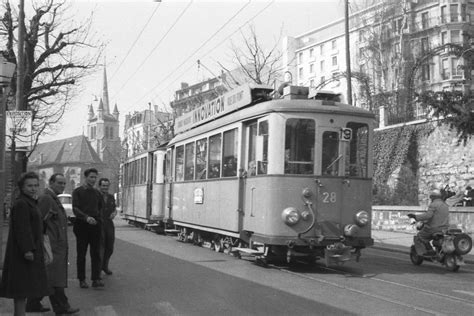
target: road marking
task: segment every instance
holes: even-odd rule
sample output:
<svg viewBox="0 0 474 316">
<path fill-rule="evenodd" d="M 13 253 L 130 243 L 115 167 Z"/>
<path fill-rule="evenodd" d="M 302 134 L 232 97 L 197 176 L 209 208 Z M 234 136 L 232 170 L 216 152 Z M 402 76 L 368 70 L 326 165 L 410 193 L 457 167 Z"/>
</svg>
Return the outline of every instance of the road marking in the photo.
<svg viewBox="0 0 474 316">
<path fill-rule="evenodd" d="M 113 307 L 111 305 L 108 305 L 104 306 L 98 306 L 94 308 L 96 315 L 105 316 L 116 316 L 118 315 L 115 311 Z"/>
<path fill-rule="evenodd" d="M 170 302 L 159 302 L 154 304 L 154 305 L 158 310 L 160 315 L 173 316 L 181 315 L 172 305 Z"/>
<path fill-rule="evenodd" d="M 461 290 L 452 290 L 455 292 L 465 294 L 474 296 L 474 292 L 467 291 Z"/>
</svg>

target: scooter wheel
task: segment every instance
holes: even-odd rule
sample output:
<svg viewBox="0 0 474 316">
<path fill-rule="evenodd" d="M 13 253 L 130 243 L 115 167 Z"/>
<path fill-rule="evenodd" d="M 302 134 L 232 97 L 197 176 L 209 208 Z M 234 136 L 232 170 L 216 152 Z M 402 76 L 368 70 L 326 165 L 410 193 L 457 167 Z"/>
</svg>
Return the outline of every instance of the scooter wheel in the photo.
<svg viewBox="0 0 474 316">
<path fill-rule="evenodd" d="M 421 265 L 423 261 L 423 257 L 418 255 L 416 251 L 414 246 L 411 246 L 410 253 L 410 258 L 411 262 L 415 265 Z"/>
<path fill-rule="evenodd" d="M 469 235 L 463 233 L 461 234 L 457 234 L 454 238 L 453 242 L 455 247 L 455 253 L 458 255 L 464 255 L 470 252 L 472 248 L 472 240 Z"/>
<path fill-rule="evenodd" d="M 459 270 L 460 266 L 456 264 L 456 262 L 455 257 L 451 254 L 447 254 L 444 259 L 444 263 L 448 271 L 456 272 Z"/>
</svg>

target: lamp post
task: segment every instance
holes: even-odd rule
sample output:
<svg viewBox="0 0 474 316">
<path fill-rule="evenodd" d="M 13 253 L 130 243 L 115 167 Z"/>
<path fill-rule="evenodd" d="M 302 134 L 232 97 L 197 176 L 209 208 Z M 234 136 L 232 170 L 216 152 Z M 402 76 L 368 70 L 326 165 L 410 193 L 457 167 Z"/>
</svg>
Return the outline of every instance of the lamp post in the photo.
<svg viewBox="0 0 474 316">
<path fill-rule="evenodd" d="M 8 95 L 10 91 L 10 85 L 15 69 L 15 64 L 7 61 L 4 57 L 0 55 L 0 87 L 2 94 L 0 105 L 0 267 L 3 268 L 3 231 L 4 217 L 6 213 L 5 202 L 6 173 L 5 166 L 5 149 L 6 115 Z"/>
</svg>

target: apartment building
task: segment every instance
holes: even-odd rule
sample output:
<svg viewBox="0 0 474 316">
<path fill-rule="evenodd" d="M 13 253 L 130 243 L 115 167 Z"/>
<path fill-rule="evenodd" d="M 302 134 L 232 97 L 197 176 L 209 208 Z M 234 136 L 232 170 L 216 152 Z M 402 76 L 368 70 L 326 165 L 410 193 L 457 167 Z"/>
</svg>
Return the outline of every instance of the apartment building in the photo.
<svg viewBox="0 0 474 316">
<path fill-rule="evenodd" d="M 466 60 L 471 60 L 474 55 L 474 46 L 470 49 L 474 39 L 474 27 L 471 21 L 474 16 L 474 1 L 466 0 L 408 0 L 400 1 L 387 0 L 383 1 L 366 1 L 366 6 L 349 16 L 351 69 L 354 77 L 365 75 L 370 81 L 370 93 L 379 94 L 407 89 L 440 91 L 445 90 L 461 90 L 472 89 L 471 68 Z M 283 63 L 286 67 L 285 71 L 292 74 L 293 84 L 306 85 L 319 88 L 334 90 L 347 98 L 345 74 L 346 69 L 345 20 L 341 19 L 329 24 L 309 31 L 294 37 L 287 37 L 283 44 Z M 352 78 L 353 104 L 357 106 L 369 107 L 363 96 L 365 87 L 359 78 Z"/>
</svg>

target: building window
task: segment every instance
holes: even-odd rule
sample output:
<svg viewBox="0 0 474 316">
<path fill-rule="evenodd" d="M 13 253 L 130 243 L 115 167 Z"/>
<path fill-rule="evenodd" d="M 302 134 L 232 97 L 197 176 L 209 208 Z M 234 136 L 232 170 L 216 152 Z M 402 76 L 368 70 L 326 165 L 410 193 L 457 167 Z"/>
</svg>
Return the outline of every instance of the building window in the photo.
<svg viewBox="0 0 474 316">
<path fill-rule="evenodd" d="M 446 58 L 442 60 L 441 70 L 442 80 L 446 80 L 450 78 L 449 67 L 449 60 Z"/>
<path fill-rule="evenodd" d="M 461 17 L 462 21 L 466 22 L 467 20 L 466 8 L 466 4 L 461 4 Z"/>
<path fill-rule="evenodd" d="M 429 26 L 429 19 L 428 12 L 424 12 L 424 14 L 423 12 L 421 16 L 422 22 L 422 29 L 427 29 Z"/>
<path fill-rule="evenodd" d="M 428 38 L 426 37 L 421 39 L 421 50 L 422 54 L 426 53 L 429 49 L 429 45 Z"/>
<path fill-rule="evenodd" d="M 314 87 L 315 86 L 314 81 L 314 79 L 311 79 L 310 82 L 310 87 Z"/>
<path fill-rule="evenodd" d="M 451 58 L 451 70 L 453 75 L 453 79 L 454 77 L 458 78 L 462 77 L 462 67 L 460 67 L 459 58 L 453 58 L 455 57 Z"/>
<path fill-rule="evenodd" d="M 332 59 L 332 66 L 337 66 L 338 65 L 337 56 L 333 56 Z"/>
<path fill-rule="evenodd" d="M 450 21 L 453 22 L 458 22 L 458 4 L 451 4 L 450 7 Z"/>
<path fill-rule="evenodd" d="M 310 65 L 310 71 L 309 71 L 311 74 L 314 73 L 314 65 L 312 62 Z"/>
<path fill-rule="evenodd" d="M 113 127 L 109 127 L 109 133 L 110 139 L 113 139 L 114 138 Z"/>
<path fill-rule="evenodd" d="M 451 33 L 451 43 L 455 44 L 459 44 L 461 43 L 460 30 L 452 30 Z"/>
<path fill-rule="evenodd" d="M 321 84 L 325 82 L 325 76 L 321 76 L 320 81 Z"/>
<path fill-rule="evenodd" d="M 363 30 L 359 30 L 359 42 L 364 42 L 365 40 L 365 30 L 361 29 Z"/>
<path fill-rule="evenodd" d="M 333 40 L 331 43 L 331 45 L 333 50 L 337 49 L 337 44 L 336 40 Z"/>
<path fill-rule="evenodd" d="M 314 50 L 312 47 L 309 52 L 310 59 L 311 58 L 315 57 L 314 56 Z"/>
<path fill-rule="evenodd" d="M 429 81 L 430 79 L 430 67 L 429 63 L 426 63 L 422 65 L 422 71 L 421 73 L 423 82 L 424 81 Z"/>
<path fill-rule="evenodd" d="M 299 78 L 300 80 L 303 76 L 303 67 L 300 67 L 299 70 Z"/>
<path fill-rule="evenodd" d="M 323 55 L 324 53 L 324 44 L 323 42 L 320 46 L 320 55 Z"/>
<path fill-rule="evenodd" d="M 441 45 L 445 45 L 448 41 L 447 36 L 447 32 L 445 31 L 441 33 Z"/>
<path fill-rule="evenodd" d="M 300 65 L 303 61 L 303 54 L 301 51 L 298 55 L 298 62 Z"/>
<path fill-rule="evenodd" d="M 320 71 L 323 72 L 324 72 L 324 60 L 320 61 Z"/>
<path fill-rule="evenodd" d="M 441 9 L 441 23 L 447 23 L 447 8 L 446 6 L 442 6 Z"/>
</svg>

